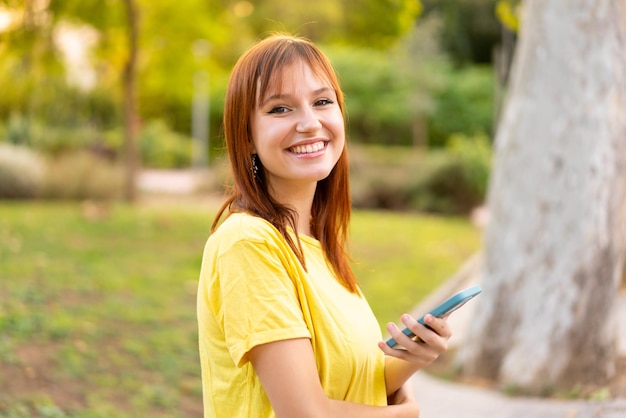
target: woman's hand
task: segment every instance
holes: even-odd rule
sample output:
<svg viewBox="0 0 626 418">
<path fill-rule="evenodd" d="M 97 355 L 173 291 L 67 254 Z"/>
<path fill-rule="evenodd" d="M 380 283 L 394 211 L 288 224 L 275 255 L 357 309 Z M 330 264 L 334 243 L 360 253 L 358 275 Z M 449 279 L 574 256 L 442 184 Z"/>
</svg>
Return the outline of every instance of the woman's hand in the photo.
<svg viewBox="0 0 626 418">
<path fill-rule="evenodd" d="M 405 361 L 413 364 L 417 368 L 414 370 L 420 369 L 430 364 L 446 351 L 448 346 L 448 341 L 451 336 L 451 332 L 445 318 L 437 318 L 429 314 L 425 316 L 424 321 L 429 327 L 422 325 L 410 315 L 406 314 L 401 317 L 402 323 L 414 333 L 416 337 L 410 338 L 403 333 L 397 325 L 390 323 L 386 326 L 389 333 L 396 341 L 401 348 L 392 348 L 384 342 L 380 342 L 379 346 L 385 354 Z"/>
<path fill-rule="evenodd" d="M 407 336 L 393 323 L 387 324 L 387 329 L 390 334 L 398 343 L 397 348 L 392 348 L 384 341 L 379 342 L 380 349 L 387 355 L 385 363 L 385 378 L 388 396 L 395 392 L 418 370 L 430 364 L 447 350 L 449 340 L 451 332 L 445 318 L 437 318 L 431 315 L 426 315 L 424 320 L 428 327 L 422 325 L 409 315 L 405 314 L 401 319 L 402 323 L 414 333 L 416 337 L 411 338 Z"/>
</svg>

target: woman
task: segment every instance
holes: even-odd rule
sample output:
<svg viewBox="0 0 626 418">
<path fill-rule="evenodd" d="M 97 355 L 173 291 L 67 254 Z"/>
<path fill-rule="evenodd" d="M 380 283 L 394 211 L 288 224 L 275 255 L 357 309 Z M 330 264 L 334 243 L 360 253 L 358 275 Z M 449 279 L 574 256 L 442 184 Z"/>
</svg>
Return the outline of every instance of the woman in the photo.
<svg viewBox="0 0 626 418">
<path fill-rule="evenodd" d="M 232 193 L 217 215 L 204 252 L 198 295 L 199 342 L 204 396 L 205 417 L 418 417 L 419 409 L 406 382 L 415 371 L 433 361 L 446 347 L 450 334 L 445 320 L 427 316 L 428 329 L 406 314 L 401 319 L 419 338 L 418 342 L 406 337 L 394 323 L 386 328 L 403 349 L 391 349 L 383 340 L 376 320 L 357 285 L 345 248 L 350 211 L 347 156 L 343 109 L 343 97 L 336 76 L 326 57 L 310 41 L 280 34 L 263 40 L 242 56 L 233 70 L 225 98 L 224 131 L 234 178 Z"/>
</svg>

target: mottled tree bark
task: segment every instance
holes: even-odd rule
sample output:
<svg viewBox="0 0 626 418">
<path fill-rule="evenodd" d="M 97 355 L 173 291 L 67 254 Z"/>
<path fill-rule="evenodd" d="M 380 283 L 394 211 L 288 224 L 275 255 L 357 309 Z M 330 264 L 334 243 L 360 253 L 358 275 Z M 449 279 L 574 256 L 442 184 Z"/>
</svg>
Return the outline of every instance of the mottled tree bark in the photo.
<svg viewBox="0 0 626 418">
<path fill-rule="evenodd" d="M 522 25 L 514 61 L 509 95 L 496 138 L 494 168 L 488 199 L 490 221 L 485 233 L 485 265 L 482 272 L 483 294 L 476 304 L 476 315 L 469 331 L 470 337 L 460 351 L 458 359 L 465 373 L 487 377 L 531 393 L 571 387 L 579 383 L 603 382 L 614 374 L 616 362 L 616 320 L 615 303 L 624 265 L 626 173 L 626 0 L 526 0 L 523 7 Z"/>
</svg>

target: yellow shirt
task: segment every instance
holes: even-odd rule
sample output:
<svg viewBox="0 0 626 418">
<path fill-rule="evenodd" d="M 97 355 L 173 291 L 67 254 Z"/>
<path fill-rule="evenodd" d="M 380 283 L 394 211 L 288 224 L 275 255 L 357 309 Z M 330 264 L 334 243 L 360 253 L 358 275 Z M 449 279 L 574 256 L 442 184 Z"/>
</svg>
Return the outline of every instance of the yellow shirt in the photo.
<svg viewBox="0 0 626 418">
<path fill-rule="evenodd" d="M 278 231 L 263 219 L 246 214 L 232 214 L 209 238 L 205 247 L 199 283 L 197 307 L 205 418 L 252 418 L 275 417 L 269 401 L 247 356 L 248 352 L 257 345 L 280 340 L 306 337 L 311 340 L 322 387 L 329 398 L 379 406 L 387 405 L 384 377 L 384 355 L 376 343 L 383 339 L 377 322 L 364 296 L 350 292 L 338 282 L 327 263 L 319 242 L 311 237 L 300 236 L 308 271 L 304 270 L 293 252 Z"/>
</svg>

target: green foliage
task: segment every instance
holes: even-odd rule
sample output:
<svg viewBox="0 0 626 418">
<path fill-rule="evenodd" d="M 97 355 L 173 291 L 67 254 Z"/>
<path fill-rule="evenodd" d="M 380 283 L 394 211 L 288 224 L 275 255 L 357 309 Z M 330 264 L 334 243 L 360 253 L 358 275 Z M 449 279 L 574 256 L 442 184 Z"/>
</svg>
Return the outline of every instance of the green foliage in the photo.
<svg viewBox="0 0 626 418">
<path fill-rule="evenodd" d="M 43 162 L 37 154 L 25 147 L 0 143 L 0 199 L 13 198 L 32 198 L 37 196 L 42 186 L 44 173 L 44 169 Z"/>
<path fill-rule="evenodd" d="M 479 135 L 472 137 L 467 137 L 463 135 L 453 135 L 449 140 L 446 148 L 460 163 L 463 170 L 465 180 L 468 184 L 471 193 L 479 199 L 486 195 L 491 170 L 492 158 L 492 151 L 490 141 L 488 137 L 484 135 Z"/>
<path fill-rule="evenodd" d="M 453 214 L 467 214 L 475 207 L 482 203 L 484 196 L 476 193 L 466 175 L 467 171 L 464 166 L 463 161 L 444 151 L 436 151 L 431 154 L 428 159 L 424 161 L 422 169 L 416 176 L 417 180 L 409 191 L 410 195 L 409 207 L 415 210 L 438 213 Z"/>
<path fill-rule="evenodd" d="M 415 139 L 413 130 L 415 122 L 425 119 L 433 110 L 433 94 L 442 84 L 441 73 L 446 64 L 438 49 L 437 45 L 432 43 L 432 36 L 437 30 L 437 22 L 431 21 L 415 29 L 392 49 L 387 51 L 382 51 L 370 48 L 340 47 L 331 47 L 325 48 L 338 73 L 346 98 L 346 110 L 348 118 L 350 136 L 355 142 L 385 144 L 406 145 L 416 142 L 426 142 L 423 138 Z"/>
<path fill-rule="evenodd" d="M 498 0 L 458 0 L 452 1 L 430 0 L 422 0 L 424 7 L 424 16 L 439 15 L 443 22 L 443 30 L 440 35 L 442 46 L 456 64 L 460 65 L 475 64 L 486 64 L 491 62 L 494 46 L 500 42 L 501 28 L 495 14 L 495 8 Z"/>
<path fill-rule="evenodd" d="M 249 20 L 254 33 L 260 34 L 278 31 L 287 31 L 300 34 L 317 42 L 330 43 L 347 43 L 353 45 L 373 47 L 379 49 L 387 48 L 410 29 L 421 12 L 421 2 L 414 0 L 318 0 L 314 2 L 303 0 L 292 0 L 286 8 L 284 2 L 277 0 L 253 0 L 254 12 L 250 15 Z"/>
<path fill-rule="evenodd" d="M 140 65 L 138 79 L 138 99 L 144 120 L 162 119 L 175 130 L 181 133 L 190 133 L 193 92 L 193 76 L 198 71 L 206 72 L 209 78 L 209 93 L 211 97 L 211 134 L 215 136 L 221 123 L 222 107 L 220 100 L 223 95 L 229 71 L 239 54 L 254 40 L 246 21 L 233 15 L 233 5 L 226 2 L 211 0 L 191 0 L 183 2 L 164 2 L 140 1 L 142 16 L 141 24 Z"/>
<path fill-rule="evenodd" d="M 366 146 L 351 144 L 350 150 L 351 170 L 351 183 L 352 205 L 357 208 L 407 210 L 410 199 L 410 191 L 414 186 L 416 169 L 424 158 L 422 153 L 416 150 L 404 147 L 374 146 Z"/>
<path fill-rule="evenodd" d="M 351 136 L 358 142 L 382 142 L 385 138 L 390 143 L 406 143 L 410 141 L 410 132 L 407 128 L 411 115 L 407 107 L 402 105 L 408 101 L 408 94 L 412 89 L 403 89 L 397 76 L 396 69 L 392 64 L 388 53 L 371 49 L 344 48 L 340 51 L 336 50 L 329 53 L 340 77 L 346 97 L 346 109 L 348 117 Z M 367 71 L 362 70 L 367 67 Z"/>
<path fill-rule="evenodd" d="M 191 159 L 192 139 L 173 130 L 162 120 L 151 120 L 146 122 L 140 131 L 137 139 L 139 148 L 141 163 L 143 167 L 152 168 L 167 168 L 171 169 L 189 167 Z M 122 155 L 123 151 L 123 133 L 119 129 L 107 131 L 104 135 L 103 148 L 107 151 L 116 156 Z"/>
<path fill-rule="evenodd" d="M 428 124 L 436 146 L 442 146 L 452 133 L 473 135 L 477 132 L 491 133 L 483 96 L 463 99 L 465 85 L 457 85 L 453 71 L 448 71 L 437 40 L 466 40 L 466 33 L 481 34 L 482 27 L 491 30 L 494 0 L 466 0 L 459 2 L 443 2 L 408 0 L 346 0 L 294 1 L 287 6 L 280 0 L 249 1 L 195 0 L 176 2 L 136 0 L 140 13 L 139 55 L 137 81 L 137 97 L 142 118 L 151 131 L 158 131 L 144 148 L 147 165 L 162 167 L 180 166 L 185 160 L 186 138 L 176 137 L 149 121 L 158 120 L 183 136 L 190 132 L 194 74 L 200 70 L 209 74 L 210 116 L 210 139 L 213 146 L 219 146 L 224 92 L 229 72 L 238 56 L 255 41 L 273 31 L 286 31 L 306 36 L 327 47 L 340 73 L 346 93 L 351 136 L 356 142 L 394 144 L 427 143 L 426 134 L 422 128 Z M 50 1 L 45 10 L 28 9 L 33 15 L 17 23 L 1 34 L 5 46 L 0 51 L 0 120 L 9 126 L 9 142 L 31 145 L 38 150 L 59 154 L 69 149 L 92 148 L 119 153 L 119 140 L 108 141 L 118 135 L 122 121 L 121 102 L 122 70 L 128 54 L 127 23 L 123 1 L 111 0 L 104 8 L 98 0 Z M 64 31 L 79 31 L 86 28 L 97 33 L 95 44 L 88 53 L 97 83 L 92 89 L 82 89 L 72 82 L 70 68 L 63 58 L 56 36 Z M 10 114 L 22 114 L 29 126 L 27 131 L 20 131 Z M 416 21 L 424 3 L 425 17 Z M 22 3 L 5 3 L 7 7 L 18 8 Z M 469 18 L 471 30 L 467 29 L 462 18 Z M 162 150 L 174 153 L 173 157 L 166 157 Z M 112 150 L 106 147 L 112 142 L 116 144 Z"/>
<path fill-rule="evenodd" d="M 352 199 L 354 207 L 365 208 L 377 208 L 399 210 L 409 210 L 447 214 L 465 214 L 483 202 L 486 191 L 490 165 L 490 149 L 487 139 L 483 137 L 469 138 L 456 137 L 448 150 L 422 152 L 401 147 L 351 146 L 352 176 Z"/>
<path fill-rule="evenodd" d="M 20 32 L 8 36 L 10 48 L 0 48 L 0 83 L 3 87 L 0 97 L 0 120 L 6 120 L 13 114 L 20 114 L 30 119 L 34 119 L 49 125 L 74 127 L 89 124 L 105 128 L 119 122 L 119 99 L 116 86 L 101 80 L 93 89 L 86 91 L 68 84 L 63 64 L 59 59 L 60 54 L 52 45 L 51 34 L 44 31 L 36 36 L 37 44 L 28 43 L 32 49 L 25 51 L 20 48 L 26 48 L 15 38 Z M 49 51 L 45 54 L 34 52 L 41 50 Z"/>
<path fill-rule="evenodd" d="M 33 135 L 31 132 L 33 128 L 26 118 L 24 118 L 21 113 L 12 112 L 5 127 L 3 125 L 3 136 L 5 141 L 11 144 L 27 146 L 33 144 L 31 139 Z"/>
<path fill-rule="evenodd" d="M 143 164 L 149 167 L 158 168 L 176 168 L 189 167 L 191 160 L 191 139 L 172 131 L 162 120 L 150 121 L 143 129 L 139 137 L 140 150 Z"/>
<path fill-rule="evenodd" d="M 475 66 L 446 72 L 444 86 L 435 96 L 436 108 L 434 112 L 428 119 L 429 143 L 430 147 L 441 147 L 445 145 L 450 137 L 455 134 L 462 134 L 468 136 L 484 134 L 492 136 L 494 111 L 493 105 L 494 85 L 494 75 L 491 67 Z"/>
<path fill-rule="evenodd" d="M 377 1 L 365 0 L 343 0 L 343 9 L 346 32 L 351 43 L 358 45 L 379 47 L 389 47 L 397 39 L 406 33 L 413 25 L 421 10 L 421 2 L 413 0 L 381 0 Z"/>
<path fill-rule="evenodd" d="M 138 78 L 138 97 L 143 120 L 162 119 L 178 132 L 189 132 L 193 88 L 192 77 L 197 70 L 210 73 L 212 137 L 218 139 L 222 107 L 220 102 L 228 74 L 237 57 L 260 37 L 274 31 L 288 31 L 307 36 L 320 43 L 339 43 L 387 48 L 411 29 L 420 11 L 420 2 L 415 0 L 357 0 L 323 0 L 315 2 L 298 0 L 287 7 L 279 0 L 241 2 L 214 0 L 190 0 L 183 2 L 136 0 L 140 16 Z M 120 102 L 122 72 L 128 49 L 126 10 L 122 1 L 113 0 L 104 7 L 98 0 L 69 0 L 49 2 L 44 9 L 24 8 L 30 13 L 1 35 L 10 42 L 0 52 L 0 85 L 4 86 L 0 99 L 0 120 L 7 119 L 11 112 L 17 111 L 46 125 L 77 125 L 76 121 L 106 130 L 121 122 Z M 80 90 L 68 81 L 69 72 L 56 37 L 59 33 L 79 30 L 89 28 L 97 33 L 97 41 L 88 54 L 96 79 L 96 90 Z M 22 8 L 20 3 L 6 5 L 13 9 Z"/>
<path fill-rule="evenodd" d="M 6 143 L 27 146 L 46 155 L 61 156 L 67 153 L 80 156 L 84 150 L 115 160 L 123 153 L 122 134 L 121 129 L 102 130 L 90 125 L 73 126 L 57 125 L 46 125 L 42 123 L 25 117 L 20 114 L 13 113 L 2 130 Z M 157 168 L 180 168 L 189 166 L 191 157 L 191 138 L 182 135 L 169 128 L 163 120 L 153 120 L 146 123 L 137 138 L 142 162 L 146 167 Z M 61 171 L 79 169 L 80 161 L 88 157 L 82 156 L 75 160 L 74 168 L 70 169 L 68 163 L 69 159 L 65 156 L 61 158 L 65 167 Z M 96 167 L 100 167 L 105 163 L 96 161 Z"/>
<path fill-rule="evenodd" d="M 95 126 L 86 124 L 78 125 L 64 125 L 46 124 L 38 120 L 32 118 L 28 118 L 18 113 L 12 113 L 4 129 L 4 136 L 6 142 L 17 145 L 27 146 L 39 152 L 50 155 L 57 155 L 69 151 L 85 149 L 97 149 L 103 147 L 104 139 L 103 133 Z"/>
<path fill-rule="evenodd" d="M 13 360 L 0 356 L 0 417 L 38 417 L 37 409 L 45 407 L 46 414 L 63 413 L 74 418 L 201 417 L 200 367 L 197 349 L 196 290 L 203 246 L 209 232 L 213 208 L 184 206 L 177 203 L 146 207 L 108 206 L 102 217 L 94 218 L 86 213 L 83 204 L 32 204 L 3 202 L 0 207 L 0 317 L 38 316 L 36 325 L 18 333 L 12 328 L 0 328 L 0 343 L 9 339 Z M 449 219 L 393 213 L 355 212 L 352 224 L 352 249 L 360 282 L 380 322 L 395 321 L 455 271 L 480 245 L 480 232 L 463 219 Z M 36 372 L 39 379 L 18 385 L 8 379 L 17 371 L 21 377 L 26 369 Z M 37 384 L 40 380 L 56 382 L 53 388 Z M 22 357 L 16 354 L 25 352 L 35 357 Z"/>
</svg>

